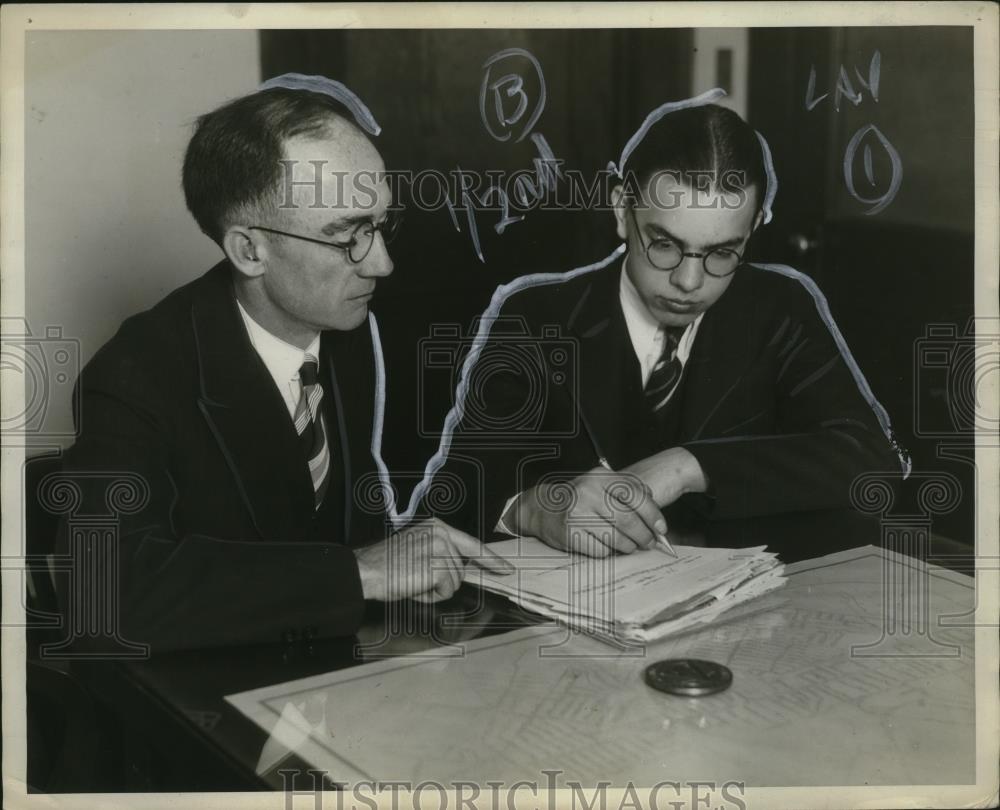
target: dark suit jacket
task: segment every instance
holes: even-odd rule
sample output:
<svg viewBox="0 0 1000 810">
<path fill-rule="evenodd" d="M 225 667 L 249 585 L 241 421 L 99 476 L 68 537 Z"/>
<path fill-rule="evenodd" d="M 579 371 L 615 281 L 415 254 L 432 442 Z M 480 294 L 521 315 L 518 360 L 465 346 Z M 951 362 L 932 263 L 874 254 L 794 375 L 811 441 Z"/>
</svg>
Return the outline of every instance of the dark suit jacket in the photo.
<svg viewBox="0 0 1000 810">
<path fill-rule="evenodd" d="M 704 316 L 674 399 L 670 429 L 650 432 L 638 361 L 631 345 L 619 298 L 619 261 L 563 282 L 530 287 L 509 297 L 468 380 L 464 414 L 440 477 L 460 481 L 467 494 L 464 508 L 443 518 L 488 537 L 508 496 L 534 485 L 542 475 L 569 478 L 597 466 L 598 449 L 616 470 L 671 446 L 685 446 L 698 460 L 710 480 L 710 497 L 682 498 L 716 519 L 847 505 L 852 480 L 868 470 L 898 470 L 900 462 L 868 402 L 863 397 L 807 289 L 798 281 L 761 268 L 742 267 L 722 296 Z"/>
<path fill-rule="evenodd" d="M 312 485 L 293 425 L 277 387 L 250 342 L 236 304 L 230 267 L 225 261 L 145 312 L 129 318 L 83 370 L 79 380 L 78 440 L 67 454 L 65 470 L 78 481 L 85 496 L 77 514 L 106 512 L 107 482 L 120 473 L 141 475 L 148 487 L 148 501 L 137 511 L 121 515 L 117 551 L 120 582 L 120 632 L 129 641 L 153 644 L 154 649 L 279 641 L 287 631 L 332 635 L 351 634 L 361 622 L 364 604 L 356 561 L 351 548 L 383 537 L 384 515 L 377 505 L 360 508 L 351 489 L 375 470 L 370 450 L 374 395 L 373 349 L 367 324 L 350 332 L 324 332 L 321 337 L 321 377 L 332 462 L 330 486 L 321 509 L 314 510 Z M 61 553 L 71 553 L 67 523 L 60 538 Z M 81 594 L 62 594 L 63 606 L 71 606 Z M 98 587 L 85 580 L 84 589 Z"/>
</svg>

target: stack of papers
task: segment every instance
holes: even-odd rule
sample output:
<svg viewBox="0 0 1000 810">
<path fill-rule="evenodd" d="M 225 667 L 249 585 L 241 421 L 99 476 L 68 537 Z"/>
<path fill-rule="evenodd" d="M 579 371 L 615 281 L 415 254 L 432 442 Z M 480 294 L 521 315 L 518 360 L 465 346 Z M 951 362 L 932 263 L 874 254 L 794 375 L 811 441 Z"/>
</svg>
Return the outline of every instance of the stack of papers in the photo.
<svg viewBox="0 0 1000 810">
<path fill-rule="evenodd" d="M 533 538 L 520 537 L 492 544 L 488 547 L 515 566 L 516 573 L 498 576 L 486 571 L 470 574 L 467 580 L 488 590 L 505 596 L 524 608 L 559 621 L 575 629 L 612 642 L 648 642 L 716 619 L 720 614 L 783 585 L 783 564 L 763 547 L 733 549 L 674 546 L 677 558 L 656 549 L 598 558 L 570 554 L 552 548 Z"/>
</svg>

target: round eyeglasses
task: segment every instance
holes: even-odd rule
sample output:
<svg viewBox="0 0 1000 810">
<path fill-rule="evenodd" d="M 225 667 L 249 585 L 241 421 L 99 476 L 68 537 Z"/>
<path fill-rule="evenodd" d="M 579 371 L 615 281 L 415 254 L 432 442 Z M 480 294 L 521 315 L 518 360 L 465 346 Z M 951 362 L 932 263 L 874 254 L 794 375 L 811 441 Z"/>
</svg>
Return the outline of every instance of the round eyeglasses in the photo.
<svg viewBox="0 0 1000 810">
<path fill-rule="evenodd" d="M 251 230 L 258 230 L 317 244 L 345 251 L 350 261 L 356 264 L 362 262 L 370 252 L 373 245 L 376 232 L 380 233 L 385 244 L 390 244 L 398 233 L 402 220 L 402 211 L 389 209 L 383 222 L 378 224 L 369 221 L 361 222 L 351 231 L 349 240 L 342 242 L 328 241 L 263 226 L 247 226 Z"/>
<path fill-rule="evenodd" d="M 629 207 L 638 239 L 644 250 L 648 261 L 654 268 L 665 271 L 672 271 L 680 265 L 685 257 L 701 258 L 704 270 L 710 276 L 721 278 L 732 274 L 742 264 L 742 254 L 730 248 L 719 247 L 704 253 L 686 252 L 674 240 L 663 238 L 654 239 L 647 245 L 644 241 L 633 209 Z"/>
</svg>

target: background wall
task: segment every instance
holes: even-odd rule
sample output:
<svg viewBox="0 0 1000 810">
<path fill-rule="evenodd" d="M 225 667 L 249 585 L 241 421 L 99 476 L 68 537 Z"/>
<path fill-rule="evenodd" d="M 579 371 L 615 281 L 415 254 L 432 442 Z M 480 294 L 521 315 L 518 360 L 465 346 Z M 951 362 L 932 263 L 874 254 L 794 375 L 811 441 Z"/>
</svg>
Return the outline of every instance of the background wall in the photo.
<svg viewBox="0 0 1000 810">
<path fill-rule="evenodd" d="M 26 45 L 26 317 L 33 334 L 44 334 L 46 327 L 61 327 L 63 337 L 79 339 L 83 364 L 116 330 L 124 317 L 152 305 L 169 291 L 199 275 L 222 256 L 218 248 L 200 232 L 186 210 L 180 185 L 181 160 L 195 118 L 224 100 L 251 91 L 260 80 L 259 36 L 250 31 L 53 31 L 28 34 Z M 53 393 L 45 420 L 47 433 L 68 434 L 72 429 L 69 391 Z"/>
</svg>

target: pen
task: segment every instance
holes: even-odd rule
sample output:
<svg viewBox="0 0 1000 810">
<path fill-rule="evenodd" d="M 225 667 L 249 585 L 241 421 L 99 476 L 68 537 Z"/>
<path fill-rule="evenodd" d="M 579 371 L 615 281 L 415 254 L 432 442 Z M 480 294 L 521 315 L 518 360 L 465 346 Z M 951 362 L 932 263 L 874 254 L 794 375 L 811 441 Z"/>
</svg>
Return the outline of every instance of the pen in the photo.
<svg viewBox="0 0 1000 810">
<path fill-rule="evenodd" d="M 589 424 L 581 408 L 578 400 L 575 401 L 576 407 L 581 423 L 589 438 L 594 450 L 597 455 L 600 466 L 606 470 L 611 472 L 615 472 L 599 447 L 596 437 Z M 656 543 L 659 550 L 676 558 L 678 556 L 666 536 L 662 533 L 656 532 Z"/>
<path fill-rule="evenodd" d="M 667 538 L 663 533 L 656 532 L 656 543 L 658 549 L 676 558 L 678 556 Z M 599 459 L 600 466 L 609 471 L 614 472 L 608 461 L 601 455 Z"/>
</svg>

